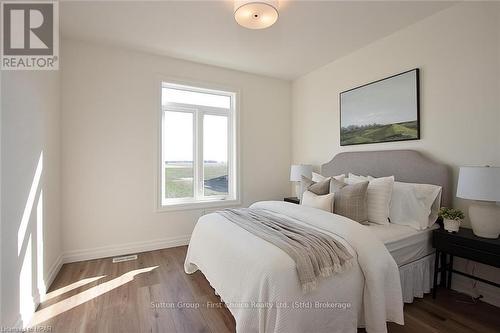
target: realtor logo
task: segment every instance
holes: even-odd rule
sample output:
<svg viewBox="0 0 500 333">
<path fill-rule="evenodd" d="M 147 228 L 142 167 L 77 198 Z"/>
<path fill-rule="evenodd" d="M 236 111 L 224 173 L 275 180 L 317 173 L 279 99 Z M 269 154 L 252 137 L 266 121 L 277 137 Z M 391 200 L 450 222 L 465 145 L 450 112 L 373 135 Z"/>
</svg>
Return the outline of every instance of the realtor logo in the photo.
<svg viewBox="0 0 500 333">
<path fill-rule="evenodd" d="M 15 1 L 3 1 L 1 5 L 2 30 L 1 34 L 2 38 L 1 45 L 1 69 L 6 70 L 57 70 L 59 61 L 58 3 L 55 1 L 39 1 L 33 2 Z"/>
</svg>

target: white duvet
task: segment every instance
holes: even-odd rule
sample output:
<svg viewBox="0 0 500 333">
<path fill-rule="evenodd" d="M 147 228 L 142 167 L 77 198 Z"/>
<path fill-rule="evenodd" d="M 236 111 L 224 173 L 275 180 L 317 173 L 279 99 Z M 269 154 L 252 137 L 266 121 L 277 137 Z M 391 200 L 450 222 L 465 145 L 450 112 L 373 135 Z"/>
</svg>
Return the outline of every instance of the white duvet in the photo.
<svg viewBox="0 0 500 333">
<path fill-rule="evenodd" d="M 365 327 L 369 333 L 387 332 L 386 321 L 403 324 L 403 305 L 398 267 L 383 243 L 370 233 L 368 228 L 347 218 L 316 209 L 284 202 L 267 201 L 255 203 L 250 207 L 265 209 L 294 218 L 299 223 L 306 224 L 331 235 L 343 243 L 357 260 L 351 269 L 319 281 L 318 288 L 310 293 L 302 293 L 294 261 L 282 250 L 243 229 L 216 213 L 209 214 L 200 218 L 192 234 L 185 262 L 185 271 L 189 274 L 200 269 L 216 292 L 227 305 L 235 319 L 237 332 L 281 332 L 286 333 L 319 332 L 356 332 L 358 327 Z"/>
</svg>

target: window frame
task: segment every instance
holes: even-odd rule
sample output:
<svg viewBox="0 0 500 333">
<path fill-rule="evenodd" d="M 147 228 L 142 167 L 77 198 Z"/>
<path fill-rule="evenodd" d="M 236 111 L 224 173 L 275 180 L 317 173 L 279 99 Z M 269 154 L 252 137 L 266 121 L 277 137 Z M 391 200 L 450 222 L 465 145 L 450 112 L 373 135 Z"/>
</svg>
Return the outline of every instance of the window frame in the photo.
<svg viewBox="0 0 500 333">
<path fill-rule="evenodd" d="M 238 115 L 239 105 L 239 91 L 218 86 L 161 78 L 159 85 L 159 111 L 158 162 L 158 170 L 156 182 L 156 207 L 159 212 L 176 210 L 199 209 L 240 205 L 240 184 L 239 155 L 240 151 L 239 140 L 239 119 Z M 165 177 L 163 156 L 164 128 L 164 119 L 165 111 L 193 113 L 193 197 L 165 199 Z M 228 195 L 204 196 L 204 188 L 203 129 L 203 115 L 209 115 L 228 116 Z M 226 96 L 230 97 L 230 109 L 214 107 L 171 102 L 164 106 L 162 102 L 162 91 L 163 87 Z"/>
</svg>

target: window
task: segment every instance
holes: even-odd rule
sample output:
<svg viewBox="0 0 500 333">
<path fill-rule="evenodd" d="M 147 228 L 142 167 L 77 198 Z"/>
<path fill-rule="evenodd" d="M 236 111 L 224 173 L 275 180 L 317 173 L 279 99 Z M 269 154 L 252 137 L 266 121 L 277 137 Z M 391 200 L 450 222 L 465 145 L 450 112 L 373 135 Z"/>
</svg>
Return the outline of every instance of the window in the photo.
<svg viewBox="0 0 500 333">
<path fill-rule="evenodd" d="M 161 207 L 175 206 L 191 207 L 193 203 L 198 206 L 202 203 L 206 206 L 226 204 L 238 201 L 236 169 L 236 110 L 235 105 L 236 93 L 181 85 L 162 82 L 161 95 L 161 156 L 160 160 L 161 186 Z"/>
</svg>

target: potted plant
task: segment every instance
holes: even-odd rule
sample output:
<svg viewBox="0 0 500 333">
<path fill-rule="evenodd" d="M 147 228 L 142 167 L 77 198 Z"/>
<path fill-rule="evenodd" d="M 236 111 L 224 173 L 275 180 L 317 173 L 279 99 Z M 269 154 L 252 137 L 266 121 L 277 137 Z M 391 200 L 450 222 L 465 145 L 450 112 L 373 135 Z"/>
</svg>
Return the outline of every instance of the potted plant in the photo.
<svg viewBox="0 0 500 333">
<path fill-rule="evenodd" d="M 458 232 L 459 228 L 460 225 L 464 217 L 464 213 L 461 210 L 452 208 L 444 207 L 442 207 L 439 212 L 439 216 L 443 219 L 444 227 L 444 229 L 448 231 L 449 232 Z"/>
</svg>

